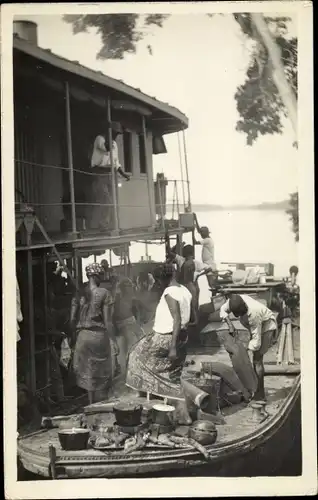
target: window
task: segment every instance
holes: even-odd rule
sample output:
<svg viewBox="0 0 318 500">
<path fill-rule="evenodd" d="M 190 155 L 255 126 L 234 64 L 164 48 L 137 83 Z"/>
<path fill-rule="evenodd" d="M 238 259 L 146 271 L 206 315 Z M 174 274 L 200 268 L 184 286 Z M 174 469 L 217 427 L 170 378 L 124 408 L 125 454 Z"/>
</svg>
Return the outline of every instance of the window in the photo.
<svg viewBox="0 0 318 500">
<path fill-rule="evenodd" d="M 123 135 L 124 158 L 124 168 L 125 172 L 132 173 L 132 136 L 131 132 L 125 131 Z"/>
<path fill-rule="evenodd" d="M 143 134 L 138 136 L 139 144 L 139 153 L 140 173 L 142 174 L 146 174 L 147 172 L 147 170 L 146 165 L 147 161 L 145 153 L 145 142 Z"/>
</svg>

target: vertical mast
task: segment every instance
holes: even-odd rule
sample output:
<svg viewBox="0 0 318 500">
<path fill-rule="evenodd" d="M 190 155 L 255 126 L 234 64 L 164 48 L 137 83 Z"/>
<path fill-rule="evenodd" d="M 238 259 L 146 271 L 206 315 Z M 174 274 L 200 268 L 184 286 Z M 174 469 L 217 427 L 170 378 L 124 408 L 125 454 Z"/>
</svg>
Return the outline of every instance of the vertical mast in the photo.
<svg viewBox="0 0 318 500">
<path fill-rule="evenodd" d="M 69 175 L 70 197 L 71 203 L 71 210 L 72 232 L 76 234 L 76 219 L 75 202 L 74 179 L 73 162 L 72 143 L 71 124 L 70 103 L 70 99 L 69 86 L 68 82 L 65 82 L 65 99 L 66 105 L 65 109 L 66 117 L 66 128 L 67 150 L 68 161 Z"/>
</svg>

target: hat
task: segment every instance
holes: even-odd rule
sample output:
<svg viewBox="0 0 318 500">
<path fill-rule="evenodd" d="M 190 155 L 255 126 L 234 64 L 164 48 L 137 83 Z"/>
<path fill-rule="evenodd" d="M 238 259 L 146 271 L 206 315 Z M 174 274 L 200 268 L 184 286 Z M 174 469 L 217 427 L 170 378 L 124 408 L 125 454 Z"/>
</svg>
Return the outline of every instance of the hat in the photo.
<svg viewBox="0 0 318 500">
<path fill-rule="evenodd" d="M 103 274 L 104 272 L 104 270 L 102 266 L 98 263 L 93 263 L 86 266 L 85 270 L 87 277 L 94 276 L 98 276 Z"/>
</svg>

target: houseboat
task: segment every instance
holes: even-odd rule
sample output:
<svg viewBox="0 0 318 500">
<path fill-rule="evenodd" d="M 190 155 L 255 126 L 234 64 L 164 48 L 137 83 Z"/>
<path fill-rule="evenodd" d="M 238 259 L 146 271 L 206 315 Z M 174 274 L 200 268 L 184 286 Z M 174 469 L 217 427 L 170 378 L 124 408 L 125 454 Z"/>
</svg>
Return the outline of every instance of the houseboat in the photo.
<svg viewBox="0 0 318 500">
<path fill-rule="evenodd" d="M 133 241 L 164 241 L 167 236 L 176 238 L 176 243 L 181 245 L 183 233 L 193 231 L 194 225 L 188 177 L 184 180 L 181 172 L 183 204 L 176 188 L 177 217 L 171 220 L 166 218 L 167 186 L 171 180 L 159 174 L 155 179 L 153 169 L 153 154 L 166 154 L 164 135 L 183 133 L 188 126 L 188 118 L 178 110 L 119 81 L 53 54 L 37 46 L 36 25 L 16 22 L 13 44 L 16 223 L 17 280 L 21 293 L 23 319 L 20 329 L 21 339 L 18 343 L 18 373 L 34 397 L 42 393 L 51 394 L 53 384 L 52 365 L 52 347 L 54 332 L 50 327 L 51 298 L 48 285 L 54 262 L 58 261 L 67 274 L 69 283 L 64 299 L 55 309 L 68 308 L 71 295 L 82 282 L 82 259 L 92 255 L 100 255 L 111 249 L 124 255 L 124 274 L 129 272 L 129 244 Z M 274 346 L 266 360 L 267 418 L 261 423 L 254 418 L 255 410 L 240 400 L 232 403 L 217 394 L 216 401 L 225 403 L 215 417 L 217 436 L 215 443 L 193 448 L 193 439 L 177 446 L 178 440 L 153 443 L 127 454 L 122 445 L 73 451 L 62 450 L 58 437 L 59 424 L 30 433 L 21 433 L 18 439 L 18 458 L 23 470 L 36 475 L 24 479 L 44 478 L 153 477 L 168 475 L 246 476 L 274 474 L 296 446 L 297 457 L 301 456 L 299 358 L 294 365 L 277 366 Z M 223 279 L 214 291 L 211 303 L 201 308 L 201 322 L 191 336 L 186 374 L 194 387 L 206 387 L 208 379 L 214 381 L 216 366 L 222 365 L 223 373 L 233 373 L 230 358 L 219 340 L 225 327 L 214 315 L 221 302 L 232 293 L 250 293 L 269 304 L 277 290 L 285 290 L 283 283 L 268 277 L 268 283 L 238 287 Z M 105 231 L 91 224 L 90 211 L 92 204 L 88 197 L 93 175 L 89 157 L 94 139 L 106 126 L 109 139 L 114 122 L 123 129 L 117 140 L 120 162 L 130 181 L 121 183 L 112 163 L 111 175 L 112 197 L 112 226 Z M 110 427 L 114 426 L 114 400 L 85 407 L 80 411 L 81 425 L 90 426 L 96 416 Z M 147 419 L 157 401 L 148 397 L 134 400 L 142 408 Z M 233 319 L 242 343 L 246 342 L 246 331 Z M 56 418 L 55 422 L 71 421 L 79 415 Z M 132 400 L 129 394 L 119 398 L 123 402 Z M 233 387 L 225 384 L 230 393 L 235 396 Z"/>
<path fill-rule="evenodd" d="M 68 276 L 70 294 L 82 281 L 82 259 L 94 255 L 102 255 L 108 249 L 124 256 L 122 272 L 129 273 L 129 244 L 134 241 L 162 241 L 167 233 L 181 242 L 182 234 L 191 228 L 191 204 L 188 178 L 175 181 L 159 173 L 155 179 L 153 168 L 153 154 L 167 154 L 164 135 L 182 133 L 188 126 L 188 118 L 178 110 L 120 81 L 82 66 L 77 61 L 69 61 L 37 46 L 37 26 L 33 23 L 23 21 L 14 23 L 13 58 L 15 162 L 15 199 L 17 278 L 22 302 L 21 340 L 18 344 L 20 365 L 26 368 L 25 381 L 32 394 L 50 390 L 50 351 L 53 337 L 49 325 L 50 298 L 48 294 L 48 273 L 55 269 L 53 262 L 58 261 Z M 111 168 L 111 224 L 106 231 L 99 228 L 90 215 L 95 205 L 90 198 L 91 187 L 97 176 L 91 167 L 90 158 L 95 137 L 106 132 L 110 136 L 114 122 L 122 131 L 117 139 L 119 160 L 125 173 L 129 176 L 130 182 L 121 181 L 115 169 Z M 166 200 L 170 184 L 174 189 L 175 216 L 173 220 L 166 220 Z M 69 305 L 69 296 L 58 308 Z"/>
</svg>

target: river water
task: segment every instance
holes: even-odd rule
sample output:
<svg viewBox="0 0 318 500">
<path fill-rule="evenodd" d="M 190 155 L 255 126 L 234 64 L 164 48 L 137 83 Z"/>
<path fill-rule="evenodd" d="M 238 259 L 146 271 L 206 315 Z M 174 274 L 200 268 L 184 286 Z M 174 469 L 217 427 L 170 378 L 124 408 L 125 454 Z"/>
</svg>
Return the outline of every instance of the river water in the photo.
<svg viewBox="0 0 318 500">
<path fill-rule="evenodd" d="M 215 244 L 215 257 L 219 268 L 224 270 L 228 267 L 221 262 L 261 262 L 275 264 L 275 276 L 286 276 L 291 265 L 298 265 L 298 248 L 288 215 L 282 210 L 263 210 L 252 209 L 248 210 L 235 210 L 231 211 L 221 210 L 206 211 L 197 213 L 199 224 L 208 226 Z M 145 243 L 132 243 L 130 250 L 131 263 L 138 262 L 142 256 L 146 256 Z M 164 245 L 148 244 L 148 254 L 154 261 L 162 261 L 165 256 Z M 199 281 L 201 291 L 200 296 L 200 303 L 209 301 L 210 296 L 206 280 L 203 276 Z M 112 265 L 118 265 L 120 260 L 112 254 Z M 83 259 L 83 267 L 94 260 L 92 256 L 88 259 Z M 201 251 L 200 246 L 196 246 L 196 257 L 200 259 Z M 191 243 L 191 235 L 184 235 L 184 242 Z M 103 258 L 108 258 L 108 254 L 96 257 L 98 262 Z"/>
</svg>

